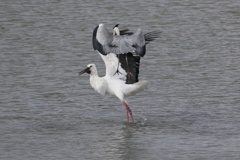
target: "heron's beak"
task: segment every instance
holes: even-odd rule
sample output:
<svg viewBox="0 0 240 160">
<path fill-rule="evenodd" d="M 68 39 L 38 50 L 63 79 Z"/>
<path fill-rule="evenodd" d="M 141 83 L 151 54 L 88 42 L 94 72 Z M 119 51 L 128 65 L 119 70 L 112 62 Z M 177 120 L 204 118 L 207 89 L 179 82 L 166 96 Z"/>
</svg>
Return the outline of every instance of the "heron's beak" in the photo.
<svg viewBox="0 0 240 160">
<path fill-rule="evenodd" d="M 90 74 L 91 72 L 89 67 L 86 68 L 80 72 L 79 71 L 79 75 L 83 75 L 81 74 L 86 73 Z"/>
</svg>

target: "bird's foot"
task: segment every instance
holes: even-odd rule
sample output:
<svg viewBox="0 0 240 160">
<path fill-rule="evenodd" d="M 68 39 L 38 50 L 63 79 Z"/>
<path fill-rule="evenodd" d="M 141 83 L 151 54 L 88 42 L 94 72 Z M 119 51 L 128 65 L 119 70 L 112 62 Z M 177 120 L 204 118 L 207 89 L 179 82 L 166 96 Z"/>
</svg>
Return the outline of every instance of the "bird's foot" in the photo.
<svg viewBox="0 0 240 160">
<path fill-rule="evenodd" d="M 127 112 L 131 115 L 130 116 L 133 123 L 134 122 L 134 118 L 133 117 L 131 109 L 130 111 Z M 129 120 L 128 121 L 129 123 Z"/>
<path fill-rule="evenodd" d="M 130 77 L 132 76 L 133 78 L 133 76 L 132 72 L 127 72 L 127 76 Z"/>
<path fill-rule="evenodd" d="M 117 75 L 122 74 L 118 69 L 117 70 L 113 75 L 114 76 L 115 74 L 119 74 Z"/>
</svg>

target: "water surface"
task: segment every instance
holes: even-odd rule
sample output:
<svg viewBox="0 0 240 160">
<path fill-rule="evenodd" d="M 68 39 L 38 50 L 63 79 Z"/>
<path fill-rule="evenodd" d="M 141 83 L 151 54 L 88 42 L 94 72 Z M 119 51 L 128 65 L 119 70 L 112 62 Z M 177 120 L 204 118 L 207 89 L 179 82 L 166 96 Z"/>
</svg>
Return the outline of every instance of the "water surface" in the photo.
<svg viewBox="0 0 240 160">
<path fill-rule="evenodd" d="M 118 5 L 110 0 L 96 1 L 67 1 L 53 0 L 39 1 L 23 0 L 19 1 L 3 0 L 0 4 L 0 62 L 1 66 L 0 119 L 0 159 L 22 160 L 29 159 L 120 159 L 124 160 L 131 159 L 184 159 L 239 159 L 240 141 L 240 50 L 240 2 L 236 0 L 224 1 L 209 0 L 192 2 L 187 0 L 179 1 L 155 0 L 140 2 L 120 0 Z M 101 59 L 92 48 L 91 38 L 94 27 L 100 23 L 104 23 L 110 30 L 118 22 L 123 29 L 135 30 L 140 27 L 145 32 L 156 30 L 162 30 L 161 38 L 147 46 L 147 54 L 141 61 L 140 79 L 150 80 L 152 84 L 149 88 L 135 96 L 127 99 L 136 119 L 140 121 L 146 119 L 145 123 L 141 125 L 130 125 L 126 123 L 125 108 L 117 98 L 109 95 L 103 97 L 95 92 L 89 85 L 88 75 L 78 76 L 78 72 L 90 63 L 96 63 L 100 75 L 104 75 L 104 65 Z"/>
</svg>

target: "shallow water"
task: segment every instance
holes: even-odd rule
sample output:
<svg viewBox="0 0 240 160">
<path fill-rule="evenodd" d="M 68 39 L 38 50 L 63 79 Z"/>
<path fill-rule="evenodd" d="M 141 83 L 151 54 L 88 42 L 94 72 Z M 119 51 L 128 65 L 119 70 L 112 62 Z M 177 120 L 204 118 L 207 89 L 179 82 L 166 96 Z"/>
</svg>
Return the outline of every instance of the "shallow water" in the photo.
<svg viewBox="0 0 240 160">
<path fill-rule="evenodd" d="M 240 159 L 240 64 L 240 13 L 239 9 L 240 4 L 237 0 L 225 1 L 218 1 L 212 0 L 192 2 L 187 0 L 181 1 L 158 1 L 132 2 L 121 0 L 117 5 L 111 1 L 61 1 L 57 0 L 35 1 L 23 0 L 19 1 L 3 0 L 0 4 L 0 60 L 1 64 L 0 121 L 0 159 L 15 159 L 19 160 L 34 159 L 133 159 Z M 162 30 L 161 38 L 147 45 L 147 54 L 141 61 L 140 79 L 150 80 L 152 84 L 149 88 L 135 96 L 128 99 L 129 104 L 138 123 L 134 124 L 126 123 L 125 108 L 117 98 L 109 95 L 103 97 L 95 92 L 89 85 L 88 75 L 77 76 L 79 72 L 89 63 L 96 63 L 100 75 L 104 75 L 104 65 L 101 59 L 92 48 L 91 38 L 94 27 L 99 23 L 103 23 L 110 29 L 118 22 L 122 28 L 136 29 L 141 27 L 143 31 Z"/>
</svg>

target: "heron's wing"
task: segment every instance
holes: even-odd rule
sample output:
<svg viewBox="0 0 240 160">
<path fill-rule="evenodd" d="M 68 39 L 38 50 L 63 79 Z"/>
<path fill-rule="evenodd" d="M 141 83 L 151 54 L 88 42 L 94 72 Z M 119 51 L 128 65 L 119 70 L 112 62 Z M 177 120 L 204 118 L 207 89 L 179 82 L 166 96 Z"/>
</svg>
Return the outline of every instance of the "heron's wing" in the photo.
<svg viewBox="0 0 240 160">
<path fill-rule="evenodd" d="M 136 56 L 137 55 L 143 57 L 145 55 L 146 51 L 146 44 L 144 36 L 141 29 L 138 29 L 135 34 L 134 34 L 131 36 L 128 37 L 131 39 L 133 46 L 135 49 Z"/>
<path fill-rule="evenodd" d="M 110 53 L 121 54 L 123 54 L 131 52 L 142 57 L 145 55 L 146 51 L 146 46 L 149 42 L 154 40 L 159 37 L 160 31 L 155 31 L 147 33 L 144 36 L 143 34 L 140 28 L 133 34 L 129 34 L 118 36 L 113 36 L 107 29 L 103 24 L 101 24 L 95 28 L 93 32 L 93 35 L 92 39 L 93 43 L 93 47 L 94 49 L 99 51 L 101 54 L 106 55 Z"/>
<path fill-rule="evenodd" d="M 145 41 L 144 36 L 141 30 L 142 29 L 138 29 L 134 34 L 129 36 L 125 35 L 121 36 L 114 36 L 112 41 L 109 46 L 110 51 L 111 53 L 120 54 L 125 54 L 130 52 L 134 54 L 139 55 L 141 56 L 145 54 Z"/>
<path fill-rule="evenodd" d="M 110 53 L 121 54 L 122 54 L 135 51 L 135 49 L 132 45 L 131 39 L 129 39 L 129 37 L 125 35 L 123 36 L 113 36 L 112 33 L 109 32 L 105 26 L 106 25 L 100 24 L 94 29 L 92 38 L 93 46 L 94 50 L 98 50 L 102 55 L 106 55 Z"/>
<path fill-rule="evenodd" d="M 128 36 L 114 36 L 113 39 L 113 41 L 109 44 L 108 48 L 109 46 L 109 52 L 112 53 L 118 54 L 122 54 L 130 52 L 135 52 L 135 48 L 133 47 L 132 43 L 129 38 Z"/>
<path fill-rule="evenodd" d="M 113 40 L 113 36 L 107 29 L 103 24 L 98 25 L 94 30 L 93 33 L 92 41 L 94 50 L 95 50 L 99 51 L 102 55 L 106 55 L 110 53 L 110 51 L 109 46 Z"/>
<path fill-rule="evenodd" d="M 150 32 L 144 35 L 139 28 L 134 34 L 130 35 L 126 35 L 114 36 L 107 30 L 103 24 L 101 24 L 94 29 L 93 36 L 93 48 L 99 52 L 105 64 L 106 68 L 106 76 L 113 78 L 119 79 L 123 81 L 127 84 L 132 84 L 138 82 L 139 67 L 140 61 L 140 57 L 144 56 L 146 52 L 146 44 L 158 37 L 159 32 Z"/>
<path fill-rule="evenodd" d="M 155 39 L 160 37 L 160 35 L 161 31 L 153 31 L 151 32 L 147 32 L 149 33 L 144 34 L 144 39 L 145 37 L 146 44 L 151 43 L 149 42 L 155 40 Z"/>
</svg>

